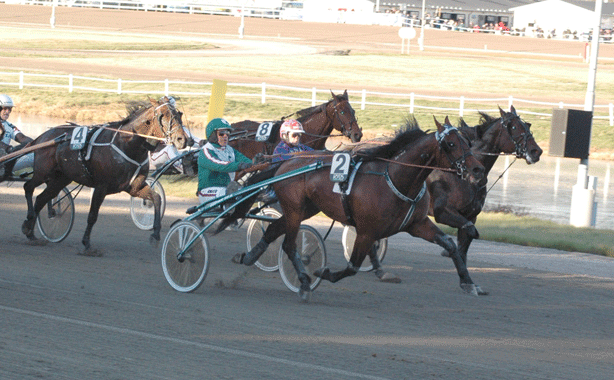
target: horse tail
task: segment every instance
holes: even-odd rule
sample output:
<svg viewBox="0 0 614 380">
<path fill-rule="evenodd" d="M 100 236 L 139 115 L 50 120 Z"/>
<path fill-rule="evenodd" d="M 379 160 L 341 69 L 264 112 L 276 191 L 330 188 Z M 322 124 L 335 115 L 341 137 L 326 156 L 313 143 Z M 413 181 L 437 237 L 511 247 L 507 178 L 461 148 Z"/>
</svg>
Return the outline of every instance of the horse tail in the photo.
<svg viewBox="0 0 614 380">
<path fill-rule="evenodd" d="M 246 216 L 252 207 L 256 199 L 261 193 L 257 193 L 243 200 L 240 204 L 236 206 L 233 212 L 222 218 L 220 223 L 213 233 L 215 235 L 224 230 L 234 222 Z M 246 187 L 268 179 L 272 178 L 275 174 L 282 162 L 278 164 L 274 164 L 265 170 L 253 174 L 246 182 Z"/>
</svg>

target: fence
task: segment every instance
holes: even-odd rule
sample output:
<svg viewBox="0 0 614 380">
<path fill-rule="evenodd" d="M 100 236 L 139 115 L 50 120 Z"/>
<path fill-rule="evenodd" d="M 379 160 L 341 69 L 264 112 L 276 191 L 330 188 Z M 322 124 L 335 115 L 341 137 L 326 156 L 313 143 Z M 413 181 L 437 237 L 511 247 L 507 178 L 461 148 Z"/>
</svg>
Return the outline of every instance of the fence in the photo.
<svg viewBox="0 0 614 380">
<path fill-rule="evenodd" d="M 97 78 L 72 75 L 53 75 L 21 72 L 0 72 L 0 85 L 13 86 L 23 89 L 28 87 L 64 89 L 70 93 L 77 91 L 85 91 L 124 94 L 149 94 L 210 97 L 212 82 L 198 82 L 176 81 L 166 79 L 162 81 L 145 81 Z M 513 104 L 515 108 L 525 114 L 547 117 L 551 117 L 553 108 L 568 108 L 583 109 L 584 104 L 542 102 L 519 98 L 509 97 L 488 98 L 450 97 L 424 95 L 413 93 L 390 93 L 370 91 L 364 89 L 357 91 L 348 91 L 348 93 L 360 97 L 360 109 L 364 110 L 368 107 L 398 107 L 406 109 L 412 115 L 416 109 L 455 112 L 462 118 L 466 112 L 486 112 L 497 111 L 497 107 L 507 103 L 508 108 Z M 309 103 L 313 106 L 318 105 L 318 94 L 330 95 L 330 90 L 311 88 L 301 88 L 263 83 L 228 83 L 226 96 L 230 98 L 259 98 L 262 105 L 272 99 L 289 100 Z M 610 126 L 614 126 L 614 103 L 594 105 L 594 119 L 608 120 Z M 449 104 L 449 107 L 442 107 L 441 103 Z"/>
</svg>

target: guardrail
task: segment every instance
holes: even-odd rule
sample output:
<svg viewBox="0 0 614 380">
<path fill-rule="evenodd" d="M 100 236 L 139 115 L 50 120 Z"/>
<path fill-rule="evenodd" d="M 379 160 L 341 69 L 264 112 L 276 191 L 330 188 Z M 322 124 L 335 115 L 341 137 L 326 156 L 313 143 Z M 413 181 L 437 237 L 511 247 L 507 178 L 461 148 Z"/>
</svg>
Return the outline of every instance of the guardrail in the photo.
<svg viewBox="0 0 614 380">
<path fill-rule="evenodd" d="M 496 112 L 499 106 L 505 108 L 503 103 L 507 104 L 507 108 L 512 105 L 524 114 L 546 117 L 552 117 L 552 108 L 568 108 L 583 109 L 585 105 L 561 102 L 543 102 L 513 97 L 473 98 L 462 96 L 449 97 L 425 95 L 413 93 L 391 93 L 371 91 L 363 89 L 356 91 L 351 90 L 347 93 L 360 97 L 360 102 L 352 102 L 360 105 L 361 110 L 371 107 L 406 108 L 411 115 L 418 109 L 455 112 L 462 118 L 466 112 Z M 124 94 L 145 94 L 210 97 L 213 82 L 200 82 L 178 81 L 166 79 L 162 81 L 152 81 L 98 78 L 73 75 L 56 75 L 21 72 L 0 72 L 0 85 L 16 87 L 22 89 L 29 87 L 64 89 L 70 93 L 77 91 L 85 91 Z M 331 90 L 277 85 L 262 83 L 228 83 L 226 97 L 231 98 L 236 97 L 259 98 L 261 103 L 265 104 L 272 99 L 297 101 L 308 103 L 314 106 L 328 99 Z M 614 126 L 614 103 L 595 104 L 593 119 L 607 120 L 610 126 Z M 318 100 L 318 94 L 326 94 L 326 98 Z M 450 107 L 441 107 L 440 103 L 448 103 Z"/>
</svg>

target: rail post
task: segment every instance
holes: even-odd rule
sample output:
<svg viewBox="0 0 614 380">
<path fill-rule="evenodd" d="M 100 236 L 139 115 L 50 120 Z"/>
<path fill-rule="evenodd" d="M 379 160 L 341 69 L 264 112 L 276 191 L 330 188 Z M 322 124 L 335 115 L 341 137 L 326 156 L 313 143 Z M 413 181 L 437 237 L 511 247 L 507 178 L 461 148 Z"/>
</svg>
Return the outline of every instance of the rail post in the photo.
<svg viewBox="0 0 614 380">
<path fill-rule="evenodd" d="M 316 105 L 316 96 L 317 92 L 316 91 L 316 87 L 312 87 L 312 107 Z"/>
<path fill-rule="evenodd" d="M 415 99 L 415 95 L 412 91 L 412 93 L 410 93 L 410 114 L 413 114 L 414 112 Z"/>
<path fill-rule="evenodd" d="M 122 82 L 121 78 L 118 78 L 118 81 L 117 94 L 121 94 L 122 92 Z"/>
<path fill-rule="evenodd" d="M 366 89 L 363 89 L 362 92 L 361 106 L 361 110 L 365 110 L 366 104 Z"/>
<path fill-rule="evenodd" d="M 21 91 L 24 87 L 24 72 L 22 71 L 20 71 L 19 76 L 19 88 Z"/>
<path fill-rule="evenodd" d="M 459 117 L 463 117 L 464 115 L 464 100 L 465 100 L 464 96 L 461 96 L 460 99 L 459 113 Z"/>
<path fill-rule="evenodd" d="M 613 103 L 609 103 L 609 120 L 610 126 L 614 126 L 614 105 Z"/>
<path fill-rule="evenodd" d="M 266 102 L 266 83 L 264 82 L 262 82 L 261 93 L 261 104 L 265 104 Z"/>
<path fill-rule="evenodd" d="M 164 92 L 165 96 L 169 97 L 169 80 L 167 79 L 165 79 L 164 84 Z"/>
<path fill-rule="evenodd" d="M 73 91 L 73 74 L 69 74 L 68 82 L 69 81 L 68 87 L 69 93 L 72 93 Z"/>
</svg>

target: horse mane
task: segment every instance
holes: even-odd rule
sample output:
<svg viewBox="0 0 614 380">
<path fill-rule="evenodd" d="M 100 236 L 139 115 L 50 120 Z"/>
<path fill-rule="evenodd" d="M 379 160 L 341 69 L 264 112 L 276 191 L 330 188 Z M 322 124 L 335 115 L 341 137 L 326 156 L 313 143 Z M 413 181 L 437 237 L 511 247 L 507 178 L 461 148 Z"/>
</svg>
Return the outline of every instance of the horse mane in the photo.
<svg viewBox="0 0 614 380">
<path fill-rule="evenodd" d="M 400 151 L 427 134 L 427 132 L 421 130 L 415 117 L 409 116 L 406 120 L 406 124 L 395 132 L 395 138 L 388 144 L 362 151 L 358 153 L 364 160 L 368 160 L 378 158 L 384 158 L 389 159 L 395 156 Z"/>
<path fill-rule="evenodd" d="M 480 115 L 480 119 L 479 124 L 475 127 L 475 131 L 480 133 L 478 133 L 478 135 L 483 136 L 485 132 L 497 122 L 500 118 L 496 118 L 489 115 L 484 112 L 480 111 L 479 113 Z"/>
<path fill-rule="evenodd" d="M 348 100 L 347 94 L 343 93 L 345 94 L 335 95 L 333 93 L 333 97 L 330 100 L 323 104 L 303 109 L 296 112 L 297 120 L 302 123 L 304 120 L 317 113 L 324 112 L 326 111 L 326 108 L 331 101 L 336 100 L 341 101 Z"/>
<path fill-rule="evenodd" d="M 126 110 L 128 114 L 124 119 L 120 121 L 120 125 L 126 124 L 135 119 L 148 109 L 152 107 L 152 104 L 148 101 L 127 101 L 126 104 Z"/>
<path fill-rule="evenodd" d="M 296 112 L 297 118 L 298 121 L 302 123 L 305 120 L 313 115 L 317 113 L 324 112 L 326 108 L 327 103 L 307 108 Z"/>
</svg>

